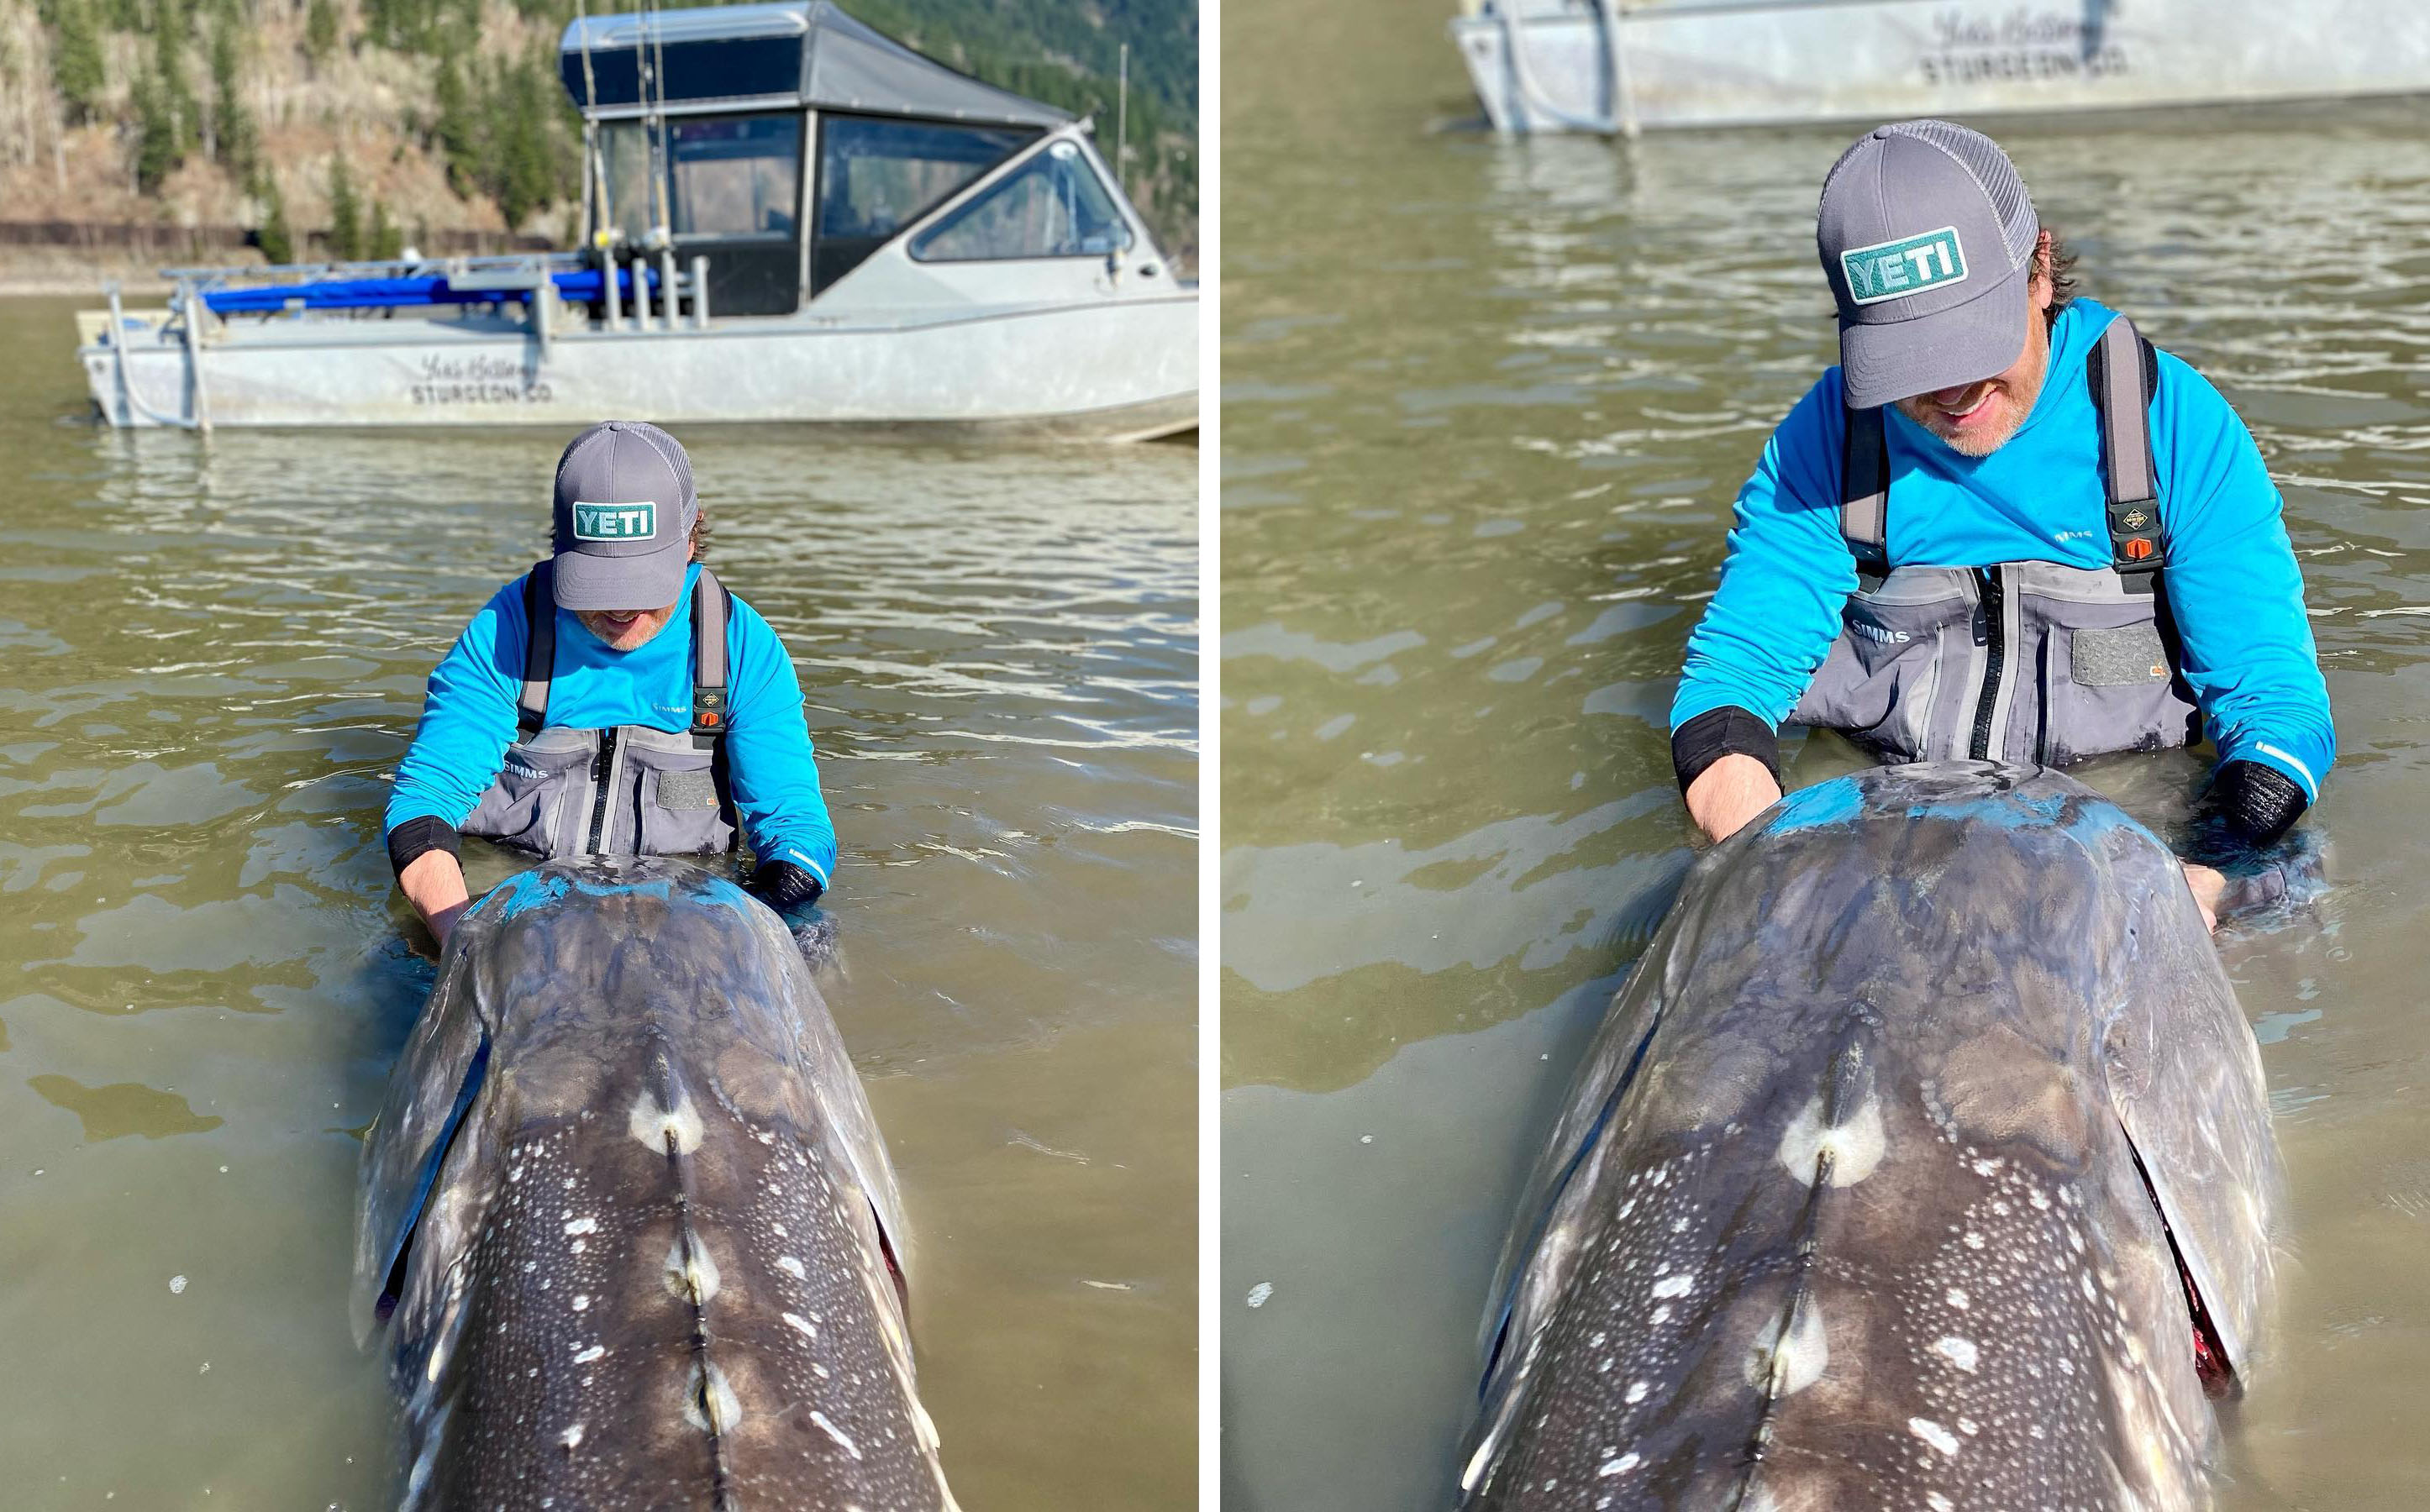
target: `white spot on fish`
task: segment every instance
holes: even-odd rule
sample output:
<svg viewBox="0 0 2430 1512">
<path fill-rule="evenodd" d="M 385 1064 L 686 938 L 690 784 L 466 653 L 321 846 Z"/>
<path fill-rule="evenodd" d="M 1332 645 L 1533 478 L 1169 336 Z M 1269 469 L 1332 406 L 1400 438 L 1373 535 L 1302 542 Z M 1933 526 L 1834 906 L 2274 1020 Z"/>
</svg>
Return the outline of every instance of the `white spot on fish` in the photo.
<svg viewBox="0 0 2430 1512">
<path fill-rule="evenodd" d="M 1784 1329 L 1782 1319 L 1771 1319 L 1755 1338 L 1747 1364 L 1747 1379 L 1755 1387 L 1778 1399 L 1797 1393 L 1820 1379 L 1830 1362 L 1827 1339 L 1818 1307 L 1809 1302 L 1793 1306 L 1794 1317 Z"/>
<path fill-rule="evenodd" d="M 1608 1477 L 1623 1473 L 1636 1467 L 1639 1462 L 1639 1456 L 1634 1451 L 1618 1457 L 1606 1460 L 1597 1468 L 1597 1477 Z"/>
<path fill-rule="evenodd" d="M 574 1311 L 579 1312 L 587 1310 L 591 1300 L 588 1295 L 577 1295 L 573 1300 L 571 1304 Z"/>
<path fill-rule="evenodd" d="M 692 1244 L 689 1265 L 686 1260 L 684 1243 L 679 1238 L 665 1256 L 663 1281 L 670 1293 L 678 1299 L 705 1304 L 715 1297 L 721 1287 L 721 1272 L 706 1246 L 698 1243 Z"/>
<path fill-rule="evenodd" d="M 174 1294 L 181 1294 L 188 1285 L 188 1278 L 182 1274 L 172 1276 L 168 1284 L 169 1290 Z"/>
<path fill-rule="evenodd" d="M 1952 1288 L 1946 1292 L 1946 1300 L 1949 1305 L 1961 1311 L 1970 1309 L 1971 1305 L 1969 1295 L 1963 1288 Z"/>
<path fill-rule="evenodd" d="M 1652 1322 L 1657 1324 L 1667 1322 L 1672 1315 L 1672 1309 L 1668 1304 L 1656 1306 L 1649 1319 Z"/>
<path fill-rule="evenodd" d="M 688 1094 L 678 1089 L 676 1105 L 673 1109 L 663 1108 L 646 1089 L 636 1101 L 628 1113 L 628 1133 L 657 1153 L 666 1153 L 671 1139 L 675 1155 L 689 1155 L 697 1150 L 703 1138 L 703 1123 Z"/>
<path fill-rule="evenodd" d="M 862 1457 L 855 1442 L 820 1411 L 813 1408 L 809 1414 L 810 1420 L 824 1431 L 854 1459 L 858 1461 Z"/>
<path fill-rule="evenodd" d="M 576 1353 L 573 1357 L 576 1364 L 588 1363 L 602 1357 L 606 1352 L 603 1345 L 594 1344 Z"/>
<path fill-rule="evenodd" d="M 577 1238 L 571 1245 L 570 1249 L 573 1254 L 583 1254 L 587 1249 L 587 1241 Z"/>
<path fill-rule="evenodd" d="M 1625 1402 L 1631 1405 L 1642 1402 L 1648 1394 L 1650 1384 L 1641 1380 L 1631 1384 L 1625 1394 Z"/>
<path fill-rule="evenodd" d="M 785 1312 L 779 1315 L 785 1323 L 806 1337 L 814 1339 L 817 1336 L 816 1328 L 812 1323 L 799 1316 L 791 1312 Z"/>
<path fill-rule="evenodd" d="M 806 1268 L 798 1258 L 788 1255 L 778 1256 L 774 1262 L 775 1266 L 797 1279 L 806 1279 Z"/>
<path fill-rule="evenodd" d="M 1926 1496 L 1926 1504 L 1931 1512 L 1955 1512 L 1955 1504 L 1945 1496 L 1938 1492 L 1928 1492 Z"/>
<path fill-rule="evenodd" d="M 781 1238 L 790 1238 L 789 1234 L 784 1224 L 780 1222 L 772 1222 L 771 1229 L 774 1237 Z"/>
<path fill-rule="evenodd" d="M 1958 1452 L 1959 1444 L 1957 1438 L 1938 1423 L 1922 1418 L 1911 1418 L 1906 1424 L 1911 1433 L 1947 1455 L 1953 1456 Z"/>
<path fill-rule="evenodd" d="M 1689 1291 L 1692 1284 L 1690 1277 L 1685 1273 L 1676 1273 L 1657 1279 L 1652 1289 L 1652 1294 L 1656 1299 L 1680 1296 Z"/>
<path fill-rule="evenodd" d="M 597 1231 L 596 1220 L 588 1216 L 564 1224 L 564 1233 L 569 1236 L 577 1236 L 590 1234 Z"/>
<path fill-rule="evenodd" d="M 1978 1351 L 1973 1342 L 1961 1337 L 1948 1336 L 1940 1338 L 1932 1346 L 1933 1350 L 1961 1371 L 1972 1373 L 1977 1370 Z"/>
<path fill-rule="evenodd" d="M 1870 1176 L 1883 1156 L 1886 1141 L 1878 1098 L 1870 1096 L 1846 1122 L 1825 1127 L 1822 1098 L 1814 1095 L 1784 1131 L 1777 1157 L 1791 1173 L 1809 1186 L 1817 1180 L 1823 1155 L 1830 1156 L 1830 1185 L 1846 1188 Z"/>
</svg>

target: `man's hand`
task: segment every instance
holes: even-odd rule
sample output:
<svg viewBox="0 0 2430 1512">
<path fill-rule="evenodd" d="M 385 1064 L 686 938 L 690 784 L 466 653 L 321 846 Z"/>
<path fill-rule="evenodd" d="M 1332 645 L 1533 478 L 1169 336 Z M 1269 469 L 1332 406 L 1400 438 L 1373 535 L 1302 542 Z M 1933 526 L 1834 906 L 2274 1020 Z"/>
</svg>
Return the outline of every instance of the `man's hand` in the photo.
<svg viewBox="0 0 2430 1512">
<path fill-rule="evenodd" d="M 1752 756 L 1733 752 L 1720 757 L 1694 778 L 1686 790 L 1685 802 L 1691 820 L 1715 843 L 1725 839 L 1782 797 L 1782 789 L 1767 767 Z"/>
<path fill-rule="evenodd" d="M 2217 911 L 2227 886 L 2227 878 L 2218 870 L 2192 862 L 2181 862 L 2186 880 L 2199 908 L 2207 930 L 2215 931 L 2218 926 Z"/>
<path fill-rule="evenodd" d="M 398 877 L 400 888 L 442 947 L 459 916 L 469 905 L 469 896 L 459 862 L 455 856 L 443 850 L 430 850 L 409 861 Z"/>
<path fill-rule="evenodd" d="M 781 914 L 806 910 L 816 904 L 824 889 L 814 875 L 806 869 L 781 859 L 760 862 L 746 889 Z"/>
</svg>

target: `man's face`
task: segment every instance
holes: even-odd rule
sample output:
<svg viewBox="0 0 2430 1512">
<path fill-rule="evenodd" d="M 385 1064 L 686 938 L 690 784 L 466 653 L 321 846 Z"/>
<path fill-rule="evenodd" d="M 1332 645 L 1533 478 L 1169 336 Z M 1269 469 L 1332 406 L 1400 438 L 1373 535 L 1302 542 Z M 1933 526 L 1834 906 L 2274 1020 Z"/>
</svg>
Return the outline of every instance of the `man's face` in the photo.
<svg viewBox="0 0 2430 1512">
<path fill-rule="evenodd" d="M 2029 275 L 2027 329 L 2024 348 L 2017 360 L 2002 373 L 1979 382 L 1898 400 L 1897 409 L 1963 456 L 1978 457 L 1989 455 L 2012 438 L 2032 410 L 2046 376 L 2050 354 L 2046 314 L 2052 299 L 2052 286 L 2041 270 L 2050 243 L 2045 232 L 2036 254 L 2036 270 Z"/>
<path fill-rule="evenodd" d="M 649 642 L 668 623 L 676 606 L 672 604 L 660 608 L 615 610 L 575 610 L 576 617 L 583 627 L 610 649 L 619 652 L 631 652 Z M 691 549 L 687 547 L 687 561 L 691 560 Z"/>
</svg>

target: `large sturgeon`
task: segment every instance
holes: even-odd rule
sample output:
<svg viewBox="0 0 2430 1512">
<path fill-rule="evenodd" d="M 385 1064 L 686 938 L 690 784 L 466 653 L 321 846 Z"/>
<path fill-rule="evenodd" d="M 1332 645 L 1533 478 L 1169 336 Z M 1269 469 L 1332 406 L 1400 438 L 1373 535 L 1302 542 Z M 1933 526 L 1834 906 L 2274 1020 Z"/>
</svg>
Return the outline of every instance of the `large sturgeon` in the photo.
<svg viewBox="0 0 2430 1512">
<path fill-rule="evenodd" d="M 2270 1303 L 2278 1166 L 2258 1052 L 2174 859 L 2152 835 L 2087 788 L 2051 772 L 1954 763 L 1879 770 L 1803 789 L 1704 859 L 1604 1022 L 1534 1180 L 1494 1291 L 1483 1409 L 1462 1473 L 1462 1507 L 1691 1512 L 2039 1512 L 2206 1508 L 2217 1428 L 2205 1393 L 2229 1390 L 2251 1363 Z"/>
<path fill-rule="evenodd" d="M 859 1083 L 806 964 L 778 919 L 731 883 L 680 864 L 594 861 L 547 866 L 508 881 L 466 914 L 449 940 L 437 989 L 409 1039 L 364 1151 L 354 1301 L 358 1337 L 367 1340 L 392 1302 L 391 1360 L 407 1406 L 407 1508 L 800 1509 L 935 1512 L 951 1507 L 929 1420 L 917 1403 L 898 1277 L 902 1230 L 894 1178 Z"/>
</svg>

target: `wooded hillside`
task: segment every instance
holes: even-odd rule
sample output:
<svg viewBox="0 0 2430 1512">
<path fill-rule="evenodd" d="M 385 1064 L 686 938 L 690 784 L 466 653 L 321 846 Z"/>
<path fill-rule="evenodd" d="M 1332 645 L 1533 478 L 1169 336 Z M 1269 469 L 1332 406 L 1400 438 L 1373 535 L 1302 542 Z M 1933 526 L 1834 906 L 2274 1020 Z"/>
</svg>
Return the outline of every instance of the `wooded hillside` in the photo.
<svg viewBox="0 0 2430 1512">
<path fill-rule="evenodd" d="M 556 49 L 575 0 L 0 0 L 0 221 L 144 222 L 252 227 L 274 261 L 301 250 L 306 232 L 325 233 L 331 254 L 377 257 L 439 230 L 518 231 L 570 245 L 579 209 L 579 120 L 557 77 Z M 1131 44 L 1126 182 L 1171 251 L 1195 250 L 1197 19 L 1194 0 L 846 0 L 855 16 L 972 75 L 1097 120 L 1100 146 L 1113 157 L 1118 47 Z"/>
</svg>

